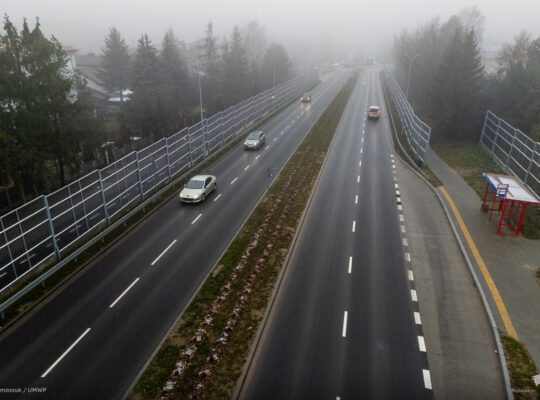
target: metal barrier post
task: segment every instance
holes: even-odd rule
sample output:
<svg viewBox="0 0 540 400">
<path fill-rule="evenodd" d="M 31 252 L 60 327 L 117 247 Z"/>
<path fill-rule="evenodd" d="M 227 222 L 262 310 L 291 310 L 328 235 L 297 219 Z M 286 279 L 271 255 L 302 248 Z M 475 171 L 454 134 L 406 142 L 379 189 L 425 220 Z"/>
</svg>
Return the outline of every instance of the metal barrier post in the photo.
<svg viewBox="0 0 540 400">
<path fill-rule="evenodd" d="M 52 240 L 56 255 L 58 260 L 61 260 L 61 257 L 58 245 L 56 239 L 53 225 L 50 211 L 47 198 L 46 196 L 43 196 L 43 200 L 44 206 L 49 223 L 49 227 Z"/>
<path fill-rule="evenodd" d="M 511 158 L 512 151 L 514 147 L 515 138 L 517 134 L 517 129 L 514 128 L 514 134 L 513 134 L 511 146 L 507 156 L 507 158 L 505 166 L 505 173 L 507 173 L 508 169 L 508 165 Z"/>
<path fill-rule="evenodd" d="M 190 127 L 186 128 L 188 129 L 187 133 L 188 137 L 188 151 L 190 163 L 190 168 L 192 168 L 193 164 L 192 156 L 191 139 L 190 131 Z"/>
<path fill-rule="evenodd" d="M 141 199 L 144 200 L 144 195 L 143 191 L 141 173 L 140 168 L 139 157 L 139 153 L 137 150 L 136 155 L 136 163 L 138 179 L 138 184 L 141 196 Z"/>
<path fill-rule="evenodd" d="M 169 152 L 168 137 L 165 138 L 166 155 L 167 169 L 169 178 L 171 178 L 170 160 Z"/>
<path fill-rule="evenodd" d="M 98 170 L 98 173 L 100 188 L 102 199 L 104 211 L 104 213 L 107 225 L 110 225 L 109 217 L 107 208 L 106 199 L 104 191 L 103 181 L 102 179 L 101 170 Z"/>
<path fill-rule="evenodd" d="M 499 133 L 500 123 L 501 119 L 497 117 L 497 125 L 496 130 L 494 134 L 494 137 L 490 154 L 490 155 L 493 159 L 494 150 L 496 143 L 498 135 L 499 137 Z"/>
<path fill-rule="evenodd" d="M 223 147 L 224 139 L 223 135 L 224 133 L 223 113 L 221 110 L 220 112 L 220 125 L 221 129 L 220 130 L 220 143 L 221 147 Z"/>
<path fill-rule="evenodd" d="M 527 181 L 530 174 L 530 172 L 536 153 L 536 149 L 539 143 L 540 142 L 535 142 L 530 160 L 529 166 L 524 179 L 524 184 L 527 185 Z"/>
</svg>

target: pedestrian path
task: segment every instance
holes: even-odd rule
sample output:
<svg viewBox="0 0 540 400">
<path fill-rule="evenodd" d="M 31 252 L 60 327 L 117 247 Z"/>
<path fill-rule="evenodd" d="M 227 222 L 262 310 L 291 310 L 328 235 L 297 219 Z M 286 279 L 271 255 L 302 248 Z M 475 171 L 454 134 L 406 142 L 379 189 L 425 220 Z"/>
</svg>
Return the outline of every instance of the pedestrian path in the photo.
<svg viewBox="0 0 540 400">
<path fill-rule="evenodd" d="M 450 209 L 453 202 L 474 244 L 472 246 L 466 245 L 469 256 L 481 280 L 499 330 L 507 335 L 516 336 L 527 348 L 536 365 L 540 367 L 540 286 L 536 283 L 535 274 L 540 265 L 540 241 L 526 239 L 521 236 L 505 236 L 496 234 L 498 225 L 495 218 L 489 223 L 488 215 L 481 211 L 482 200 L 474 190 L 431 149 L 427 155 L 427 164 L 443 183 L 443 189 L 438 189 Z M 467 243 L 466 235 L 461 231 L 463 242 Z M 457 227 L 460 222 L 454 217 Z M 446 199 L 444 191 L 449 195 Z M 507 310 L 507 316 L 503 310 Z"/>
</svg>

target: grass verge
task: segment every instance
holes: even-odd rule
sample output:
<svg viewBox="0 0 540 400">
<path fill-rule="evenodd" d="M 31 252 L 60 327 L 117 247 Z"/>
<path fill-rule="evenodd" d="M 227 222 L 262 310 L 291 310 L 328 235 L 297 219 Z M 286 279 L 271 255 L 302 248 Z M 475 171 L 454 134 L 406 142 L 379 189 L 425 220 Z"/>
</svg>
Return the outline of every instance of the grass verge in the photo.
<svg viewBox="0 0 540 400">
<path fill-rule="evenodd" d="M 532 377 L 538 373 L 534 363 L 526 349 L 520 342 L 508 336 L 501 334 L 501 339 L 510 375 L 512 387 L 512 391 L 516 400 L 527 399 L 540 399 L 540 386 L 534 384 Z"/>
<path fill-rule="evenodd" d="M 244 225 L 183 315 L 136 384 L 133 392 L 129 394 L 129 399 L 178 398 L 207 398 L 211 399 L 230 398 L 240 374 L 285 258 L 339 122 L 356 81 L 356 76 L 349 80 L 306 136 Z"/>
<path fill-rule="evenodd" d="M 473 144 L 439 143 L 432 146 L 438 155 L 472 187 L 483 200 L 487 182 L 482 174 L 483 172 L 504 173 L 502 169 L 494 162 L 488 156 L 479 145 Z M 540 240 L 540 206 L 529 205 L 526 209 L 522 225 L 521 233 L 526 238 Z"/>
<path fill-rule="evenodd" d="M 82 253 L 74 260 L 67 264 L 29 292 L 3 312 L 0 319 L 0 334 L 35 306 L 40 303 L 84 269 L 90 262 L 115 243 L 132 229 L 143 221 L 149 215 L 156 210 L 174 195 L 182 187 L 189 177 L 186 178 L 168 188 L 165 192 L 136 213 L 125 222 L 112 231 Z M 193 175 L 204 171 L 223 157 L 238 144 L 244 140 L 249 131 L 257 129 L 261 127 L 282 110 L 298 99 L 294 98 L 279 108 L 273 113 L 237 137 L 227 148 L 218 150 L 215 156 L 199 165 L 193 173 Z M 54 267 L 57 263 L 53 262 L 37 268 L 7 290 L 0 297 L 0 305 L 16 293 Z M 147 193 L 147 198 L 169 183 L 168 182 Z M 81 240 L 82 245 L 85 240 L 89 241 L 100 233 L 96 228 L 96 233 Z M 69 257 L 70 252 L 62 253 L 63 258 Z M 177 173 L 180 175 L 187 172 L 187 168 Z M 126 214 L 133 208 L 125 209 Z M 317 81 L 313 87 L 321 82 Z M 139 205 L 134 203 L 133 207 Z"/>
<path fill-rule="evenodd" d="M 429 167 L 426 165 L 420 167 L 417 165 L 410 162 L 409 157 L 414 160 L 416 158 L 407 144 L 407 139 L 405 134 L 395 105 L 389 99 L 387 95 L 388 91 L 386 84 L 386 82 L 382 76 L 383 72 L 381 72 L 381 80 L 384 91 L 384 97 L 387 110 L 389 110 L 391 118 L 390 122 L 390 126 L 393 131 L 392 138 L 394 145 L 394 149 L 401 159 L 413 166 L 415 168 L 419 168 L 419 172 L 435 187 L 442 186 L 442 183 Z M 404 153 L 399 143 L 401 143 L 405 149 L 407 154 Z"/>
</svg>

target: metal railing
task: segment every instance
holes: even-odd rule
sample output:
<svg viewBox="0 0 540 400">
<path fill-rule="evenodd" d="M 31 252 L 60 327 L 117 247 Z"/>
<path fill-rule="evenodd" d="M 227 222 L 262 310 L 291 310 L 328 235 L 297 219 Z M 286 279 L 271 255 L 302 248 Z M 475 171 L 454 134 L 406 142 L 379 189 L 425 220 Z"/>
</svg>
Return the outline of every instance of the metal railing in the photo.
<svg viewBox="0 0 540 400">
<path fill-rule="evenodd" d="M 317 80 L 316 72 L 309 72 L 257 95 L 178 132 L 169 137 L 162 139 L 139 151 L 135 151 L 102 169 L 93 171 L 85 176 L 48 195 L 41 196 L 0 217 L 0 291 L 8 287 L 45 261 L 53 259 L 61 260 L 63 251 L 83 248 L 85 236 L 91 231 L 97 232 L 100 228 L 111 224 L 111 220 L 117 220 L 127 207 L 139 201 L 144 201 L 147 194 L 166 181 L 171 181 L 196 166 L 255 123 L 273 112 L 293 98 L 299 96 Z"/>
<path fill-rule="evenodd" d="M 426 152 L 428 151 L 431 135 L 431 128 L 416 116 L 412 108 L 397 82 L 389 72 L 385 71 L 385 77 L 393 102 L 396 107 L 409 147 L 412 151 L 419 165 L 424 165 Z"/>
<path fill-rule="evenodd" d="M 540 198 L 540 142 L 535 142 L 521 131 L 515 128 L 491 112 L 487 111 L 480 139 L 480 144 L 493 160 L 503 168 L 505 173 L 510 173 L 516 177 Z"/>
</svg>

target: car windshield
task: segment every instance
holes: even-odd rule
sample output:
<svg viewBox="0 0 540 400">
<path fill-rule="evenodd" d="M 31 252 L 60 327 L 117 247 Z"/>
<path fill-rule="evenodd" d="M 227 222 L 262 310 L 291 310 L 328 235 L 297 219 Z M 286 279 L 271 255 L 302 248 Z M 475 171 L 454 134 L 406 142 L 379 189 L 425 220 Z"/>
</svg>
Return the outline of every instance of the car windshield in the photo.
<svg viewBox="0 0 540 400">
<path fill-rule="evenodd" d="M 257 132 L 253 132 L 249 134 L 247 138 L 249 140 L 258 140 L 259 138 L 259 133 Z"/>
<path fill-rule="evenodd" d="M 309 93 L 305 93 L 304 96 L 305 97 L 310 97 L 310 94 Z"/>
<path fill-rule="evenodd" d="M 192 179 L 187 183 L 186 188 L 191 189 L 202 189 L 204 186 L 204 182 L 205 181 Z"/>
</svg>

